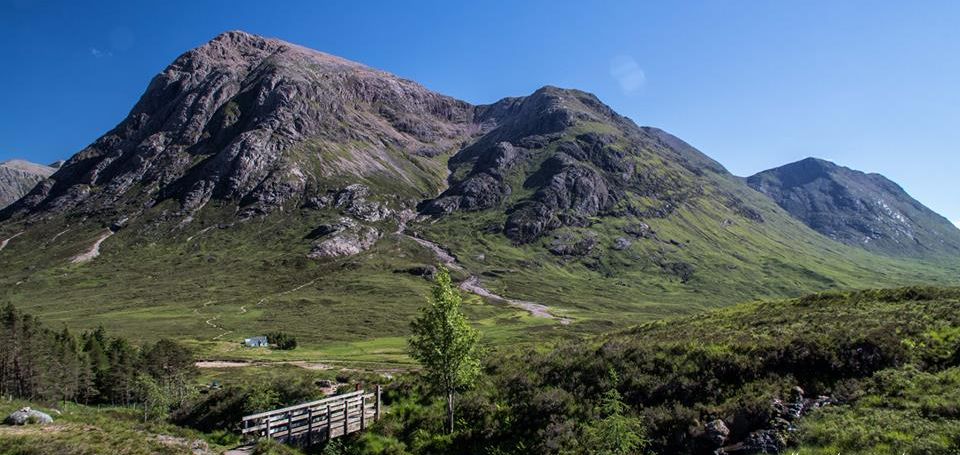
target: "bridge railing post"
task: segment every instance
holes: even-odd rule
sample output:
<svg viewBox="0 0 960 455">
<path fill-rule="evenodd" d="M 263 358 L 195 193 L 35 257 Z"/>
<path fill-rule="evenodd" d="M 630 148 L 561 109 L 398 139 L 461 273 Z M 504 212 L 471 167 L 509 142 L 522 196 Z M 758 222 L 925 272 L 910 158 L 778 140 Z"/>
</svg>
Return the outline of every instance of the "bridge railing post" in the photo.
<svg viewBox="0 0 960 455">
<path fill-rule="evenodd" d="M 366 400 L 365 395 L 361 395 L 360 406 L 360 430 L 364 430 L 366 427 L 366 422 L 365 418 L 366 410 L 365 411 Z"/>
<path fill-rule="evenodd" d="M 308 408 L 307 413 L 307 419 L 308 423 L 307 428 L 307 445 L 313 445 L 313 408 Z"/>
<path fill-rule="evenodd" d="M 376 391 L 375 396 L 375 410 L 374 417 L 375 421 L 380 420 L 381 416 L 381 387 L 378 383 L 375 388 Z"/>
</svg>

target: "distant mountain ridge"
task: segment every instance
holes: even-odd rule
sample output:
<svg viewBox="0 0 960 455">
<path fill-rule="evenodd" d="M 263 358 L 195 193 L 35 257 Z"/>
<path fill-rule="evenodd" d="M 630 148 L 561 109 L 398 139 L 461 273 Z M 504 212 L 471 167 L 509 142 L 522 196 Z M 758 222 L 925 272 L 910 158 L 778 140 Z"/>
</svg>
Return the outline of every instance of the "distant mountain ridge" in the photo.
<svg viewBox="0 0 960 455">
<path fill-rule="evenodd" d="M 750 186 L 772 198 L 778 205 L 815 230 L 832 239 L 872 251 L 895 255 L 960 255 L 960 230 L 948 220 L 909 196 L 900 186 L 880 174 L 868 174 L 816 158 L 808 158 L 803 160 L 759 173 L 746 179 Z"/>
<path fill-rule="evenodd" d="M 22 197 L 35 187 L 37 183 L 52 175 L 56 171 L 55 167 L 42 165 L 23 160 L 14 159 L 0 162 L 0 209 L 4 208 Z"/>
</svg>

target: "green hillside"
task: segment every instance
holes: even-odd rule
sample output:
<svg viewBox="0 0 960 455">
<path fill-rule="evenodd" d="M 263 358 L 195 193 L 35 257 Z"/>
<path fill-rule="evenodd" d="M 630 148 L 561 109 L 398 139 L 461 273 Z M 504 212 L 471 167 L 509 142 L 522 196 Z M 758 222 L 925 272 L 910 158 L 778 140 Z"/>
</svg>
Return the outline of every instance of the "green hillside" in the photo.
<svg viewBox="0 0 960 455">
<path fill-rule="evenodd" d="M 217 229 L 227 216 L 200 218 L 183 231 L 145 217 L 104 241 L 100 256 L 85 264 L 71 264 L 71 258 L 84 251 L 105 231 L 103 224 L 90 221 L 68 225 L 61 219 L 32 226 L 0 252 L 0 302 L 11 302 L 53 324 L 65 323 L 74 328 L 91 328 L 101 325 L 118 334 L 148 341 L 164 336 L 196 341 L 208 355 L 227 358 L 250 356 L 252 352 L 237 349 L 236 342 L 245 337 L 281 328 L 297 336 L 304 347 L 292 355 L 307 358 L 353 357 L 404 362 L 403 340 L 409 321 L 423 301 L 429 282 L 405 270 L 438 262 L 432 251 L 400 235 L 385 235 L 372 249 L 355 257 L 318 261 L 305 258 L 310 242 L 303 238 L 315 225 L 338 216 L 335 212 L 289 211 Z M 686 207 L 669 218 L 648 221 L 658 238 L 636 240 L 628 250 L 601 249 L 602 254 L 572 261 L 549 253 L 540 243 L 516 246 L 497 233 L 485 233 L 482 226 L 502 215 L 492 212 L 451 215 L 439 221 L 409 227 L 449 249 L 491 289 L 507 296 L 542 303 L 575 322 L 567 326 L 534 316 L 516 308 L 470 295 L 468 316 L 485 331 L 488 343 L 531 341 L 605 331 L 657 318 L 686 314 L 756 298 L 785 297 L 818 290 L 926 283 L 948 283 L 958 274 L 955 264 L 926 264 L 880 257 L 815 236 L 808 229 L 773 210 L 763 225 L 745 224 L 724 226 L 714 206 Z M 627 221 L 604 218 L 591 228 L 600 234 L 601 244 L 609 245 Z M 694 273 L 686 282 L 657 265 L 658 256 L 693 265 Z M 20 231 L 19 225 L 3 225 L 3 237 Z M 394 232 L 396 226 L 383 226 L 384 232 Z"/>
</svg>

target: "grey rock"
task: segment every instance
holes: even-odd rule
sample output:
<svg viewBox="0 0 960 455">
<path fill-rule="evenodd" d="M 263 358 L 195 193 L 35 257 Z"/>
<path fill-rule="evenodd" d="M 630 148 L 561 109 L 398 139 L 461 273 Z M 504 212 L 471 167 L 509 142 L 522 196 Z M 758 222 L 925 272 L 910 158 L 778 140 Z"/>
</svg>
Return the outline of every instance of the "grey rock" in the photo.
<svg viewBox="0 0 960 455">
<path fill-rule="evenodd" d="M 317 237 L 324 237 L 314 245 L 307 257 L 313 259 L 318 259 L 356 255 L 371 248 L 382 235 L 380 231 L 372 227 L 360 224 L 350 218 L 341 218 L 337 223 L 322 226 L 313 232 L 317 232 Z"/>
<path fill-rule="evenodd" d="M 628 248 L 632 245 L 632 241 L 624 237 L 617 237 L 614 242 L 613 249 L 620 251 Z"/>
<path fill-rule="evenodd" d="M 558 256 L 573 257 L 580 257 L 585 256 L 591 252 L 598 242 L 596 234 L 589 230 L 587 233 L 579 234 L 565 232 L 558 235 L 551 241 L 548 247 L 548 251 Z"/>
<path fill-rule="evenodd" d="M 716 446 L 722 446 L 726 441 L 730 434 L 730 431 L 722 419 L 716 419 L 705 424 L 704 428 L 704 432 L 707 438 Z"/>
<path fill-rule="evenodd" d="M 648 224 L 641 222 L 636 222 L 626 226 L 622 229 L 625 233 L 630 235 L 636 238 L 651 238 L 655 237 L 655 232 Z"/>
<path fill-rule="evenodd" d="M 346 187 L 335 195 L 335 205 L 339 208 L 346 210 L 346 212 L 361 220 L 369 222 L 377 222 L 385 219 L 393 215 L 393 211 L 379 202 L 371 201 L 367 199 L 371 193 L 370 187 L 360 184 L 353 184 Z"/>
<path fill-rule="evenodd" d="M 10 414 L 4 421 L 5 424 L 10 425 L 43 424 L 53 423 L 53 418 L 48 414 L 25 407 Z"/>
</svg>

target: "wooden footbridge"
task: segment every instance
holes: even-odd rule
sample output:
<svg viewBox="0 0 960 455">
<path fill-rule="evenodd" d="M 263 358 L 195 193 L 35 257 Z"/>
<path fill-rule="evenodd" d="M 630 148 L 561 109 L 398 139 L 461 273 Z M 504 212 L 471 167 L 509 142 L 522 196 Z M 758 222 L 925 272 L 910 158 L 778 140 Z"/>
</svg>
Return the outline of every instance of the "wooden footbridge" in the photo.
<svg viewBox="0 0 960 455">
<path fill-rule="evenodd" d="M 311 445 L 365 429 L 374 421 L 379 420 L 381 416 L 381 389 L 379 384 L 371 394 L 362 390 L 271 411 L 245 416 L 242 420 L 242 434 L 256 438 L 267 437 L 293 444 Z"/>
</svg>

